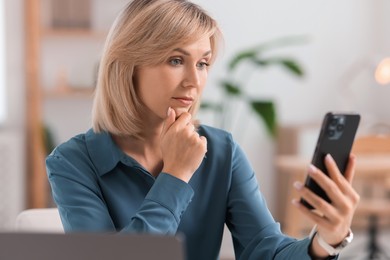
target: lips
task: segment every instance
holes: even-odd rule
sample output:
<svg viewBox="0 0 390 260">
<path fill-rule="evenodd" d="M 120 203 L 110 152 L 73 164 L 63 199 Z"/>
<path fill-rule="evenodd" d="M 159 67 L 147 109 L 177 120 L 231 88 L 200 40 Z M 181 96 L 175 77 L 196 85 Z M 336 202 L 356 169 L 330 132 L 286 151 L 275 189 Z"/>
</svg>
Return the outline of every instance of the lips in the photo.
<svg viewBox="0 0 390 260">
<path fill-rule="evenodd" d="M 189 106 L 193 104 L 194 100 L 192 97 L 174 97 L 173 99 L 178 103 L 183 106 Z"/>
</svg>

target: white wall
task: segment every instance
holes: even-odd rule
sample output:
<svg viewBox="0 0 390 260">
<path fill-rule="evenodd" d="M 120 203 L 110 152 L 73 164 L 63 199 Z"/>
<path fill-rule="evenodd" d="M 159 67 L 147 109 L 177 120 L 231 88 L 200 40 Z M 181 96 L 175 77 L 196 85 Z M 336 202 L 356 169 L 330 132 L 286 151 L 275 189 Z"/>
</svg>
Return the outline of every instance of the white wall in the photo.
<svg viewBox="0 0 390 260">
<path fill-rule="evenodd" d="M 5 0 L 5 32 L 6 36 L 5 43 L 5 76 L 5 82 L 7 98 L 7 116 L 5 124 L 0 127 L 0 159 L 1 163 L 0 170 L 0 191 L 2 199 L 0 207 L 0 230 L 8 230 L 12 227 L 13 221 L 18 213 L 25 207 L 25 185 L 24 181 L 25 171 L 25 163 L 24 145 L 25 135 L 24 128 L 25 122 L 24 118 L 25 108 L 25 76 L 23 26 L 23 9 L 22 0 Z"/>
<path fill-rule="evenodd" d="M 390 6 L 390 1 L 384 0 L 380 0 L 378 1 L 373 1 L 375 4 L 375 14 L 377 19 L 375 21 L 375 27 L 373 28 L 373 32 L 377 32 L 375 38 L 375 46 L 376 54 L 380 53 L 380 57 L 387 56 L 385 57 L 390 57 L 390 18 L 389 14 Z M 390 95 L 389 87 L 379 87 L 375 89 L 375 94 L 372 98 L 372 100 L 376 100 L 377 104 L 375 111 L 375 117 L 383 119 L 387 122 L 388 129 L 390 129 L 390 125 L 389 102 L 388 100 Z"/>
<path fill-rule="evenodd" d="M 5 8 L 4 1 L 2 0 L 0 2 L 0 125 L 2 124 L 6 117 L 6 98 L 5 77 L 5 27 L 5 19 L 3 19 L 3 18 L 5 14 Z"/>
<path fill-rule="evenodd" d="M 24 23 L 23 0 L 5 0 L 5 12 L 6 18 L 5 23 L 6 43 L 5 41 L 6 49 L 5 57 L 6 59 L 6 75 L 7 101 L 8 111 L 7 122 L 6 124 L 8 128 L 16 128 L 21 129 L 25 125 L 24 121 L 25 115 L 25 85 L 24 42 Z"/>
</svg>

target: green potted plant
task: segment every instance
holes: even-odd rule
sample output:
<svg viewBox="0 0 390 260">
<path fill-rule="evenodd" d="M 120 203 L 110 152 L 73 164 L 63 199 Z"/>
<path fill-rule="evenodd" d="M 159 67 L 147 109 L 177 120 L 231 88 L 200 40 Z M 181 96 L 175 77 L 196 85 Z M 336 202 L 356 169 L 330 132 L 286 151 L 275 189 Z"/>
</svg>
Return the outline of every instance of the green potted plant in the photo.
<svg viewBox="0 0 390 260">
<path fill-rule="evenodd" d="M 304 38 L 295 36 L 278 39 L 263 43 L 251 48 L 247 48 L 232 56 L 227 65 L 227 77 L 220 82 L 222 93 L 222 101 L 218 102 L 208 102 L 206 101 L 201 104 L 201 109 L 213 109 L 217 114 L 219 127 L 226 128 L 226 121 L 235 111 L 231 105 L 232 101 L 237 99 L 245 102 L 254 111 L 256 116 L 263 122 L 268 132 L 272 137 L 276 137 L 277 116 L 275 104 L 272 100 L 266 100 L 253 98 L 248 95 L 247 90 L 247 86 L 244 81 L 248 80 L 254 73 L 259 72 L 268 67 L 275 66 L 281 66 L 291 75 L 301 78 L 305 75 L 302 67 L 297 60 L 289 57 L 280 56 L 276 55 L 272 56 L 267 55 L 267 52 L 273 49 L 291 45 L 297 43 L 301 43 Z M 245 77 L 238 75 L 241 71 L 245 71 Z"/>
</svg>

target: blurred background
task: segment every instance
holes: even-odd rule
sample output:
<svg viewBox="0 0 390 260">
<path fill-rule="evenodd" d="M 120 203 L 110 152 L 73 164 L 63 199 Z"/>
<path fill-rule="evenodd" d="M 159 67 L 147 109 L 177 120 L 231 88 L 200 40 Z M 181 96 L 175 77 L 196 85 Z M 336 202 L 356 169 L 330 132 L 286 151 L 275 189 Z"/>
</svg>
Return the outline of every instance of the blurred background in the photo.
<svg viewBox="0 0 390 260">
<path fill-rule="evenodd" d="M 363 115 L 358 135 L 364 135 L 373 131 L 388 134 L 390 122 L 390 87 L 389 83 L 390 63 L 386 58 L 390 56 L 390 0 L 344 0 L 249 1 L 195 0 L 219 22 L 224 34 L 224 43 L 216 63 L 212 68 L 204 97 L 205 104 L 217 104 L 217 110 L 204 108 L 199 111 L 199 118 L 202 123 L 224 128 L 230 131 L 246 152 L 256 172 L 259 183 L 271 211 L 283 227 L 289 197 L 287 184 L 278 164 L 278 157 L 289 155 L 308 161 L 314 149 L 322 118 L 327 111 L 354 111 Z M 11 229 L 16 216 L 22 209 L 49 207 L 53 206 L 44 168 L 44 158 L 53 147 L 90 127 L 92 98 L 97 68 L 105 36 L 119 10 L 126 4 L 127 0 L 0 0 L 0 229 L 5 230 Z M 253 50 L 259 46 L 261 58 L 277 61 L 269 66 L 265 64 L 253 66 L 245 64 L 236 70 L 233 78 L 229 65 L 232 59 L 244 51 Z M 274 132 L 270 133 L 266 123 L 248 104 L 248 98 L 271 103 L 273 110 Z M 236 82 L 246 98 L 240 98 L 221 83 L 228 79 Z M 221 255 L 228 257 L 234 253 L 227 232 Z"/>
</svg>

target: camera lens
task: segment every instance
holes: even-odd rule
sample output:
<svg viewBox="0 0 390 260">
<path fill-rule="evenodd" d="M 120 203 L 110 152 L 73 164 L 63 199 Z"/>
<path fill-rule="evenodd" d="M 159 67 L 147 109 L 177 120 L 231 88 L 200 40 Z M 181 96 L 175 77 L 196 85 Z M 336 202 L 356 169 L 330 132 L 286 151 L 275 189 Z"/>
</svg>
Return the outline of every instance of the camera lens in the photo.
<svg viewBox="0 0 390 260">
<path fill-rule="evenodd" d="M 330 125 L 333 126 L 337 125 L 338 121 L 338 119 L 337 118 L 333 118 L 331 121 Z"/>
<path fill-rule="evenodd" d="M 335 135 L 335 131 L 330 129 L 329 131 L 328 129 L 328 135 L 329 137 L 333 137 Z"/>
<path fill-rule="evenodd" d="M 336 128 L 338 132 L 339 131 L 342 131 L 344 129 L 344 125 L 342 124 L 338 124 Z"/>
</svg>

